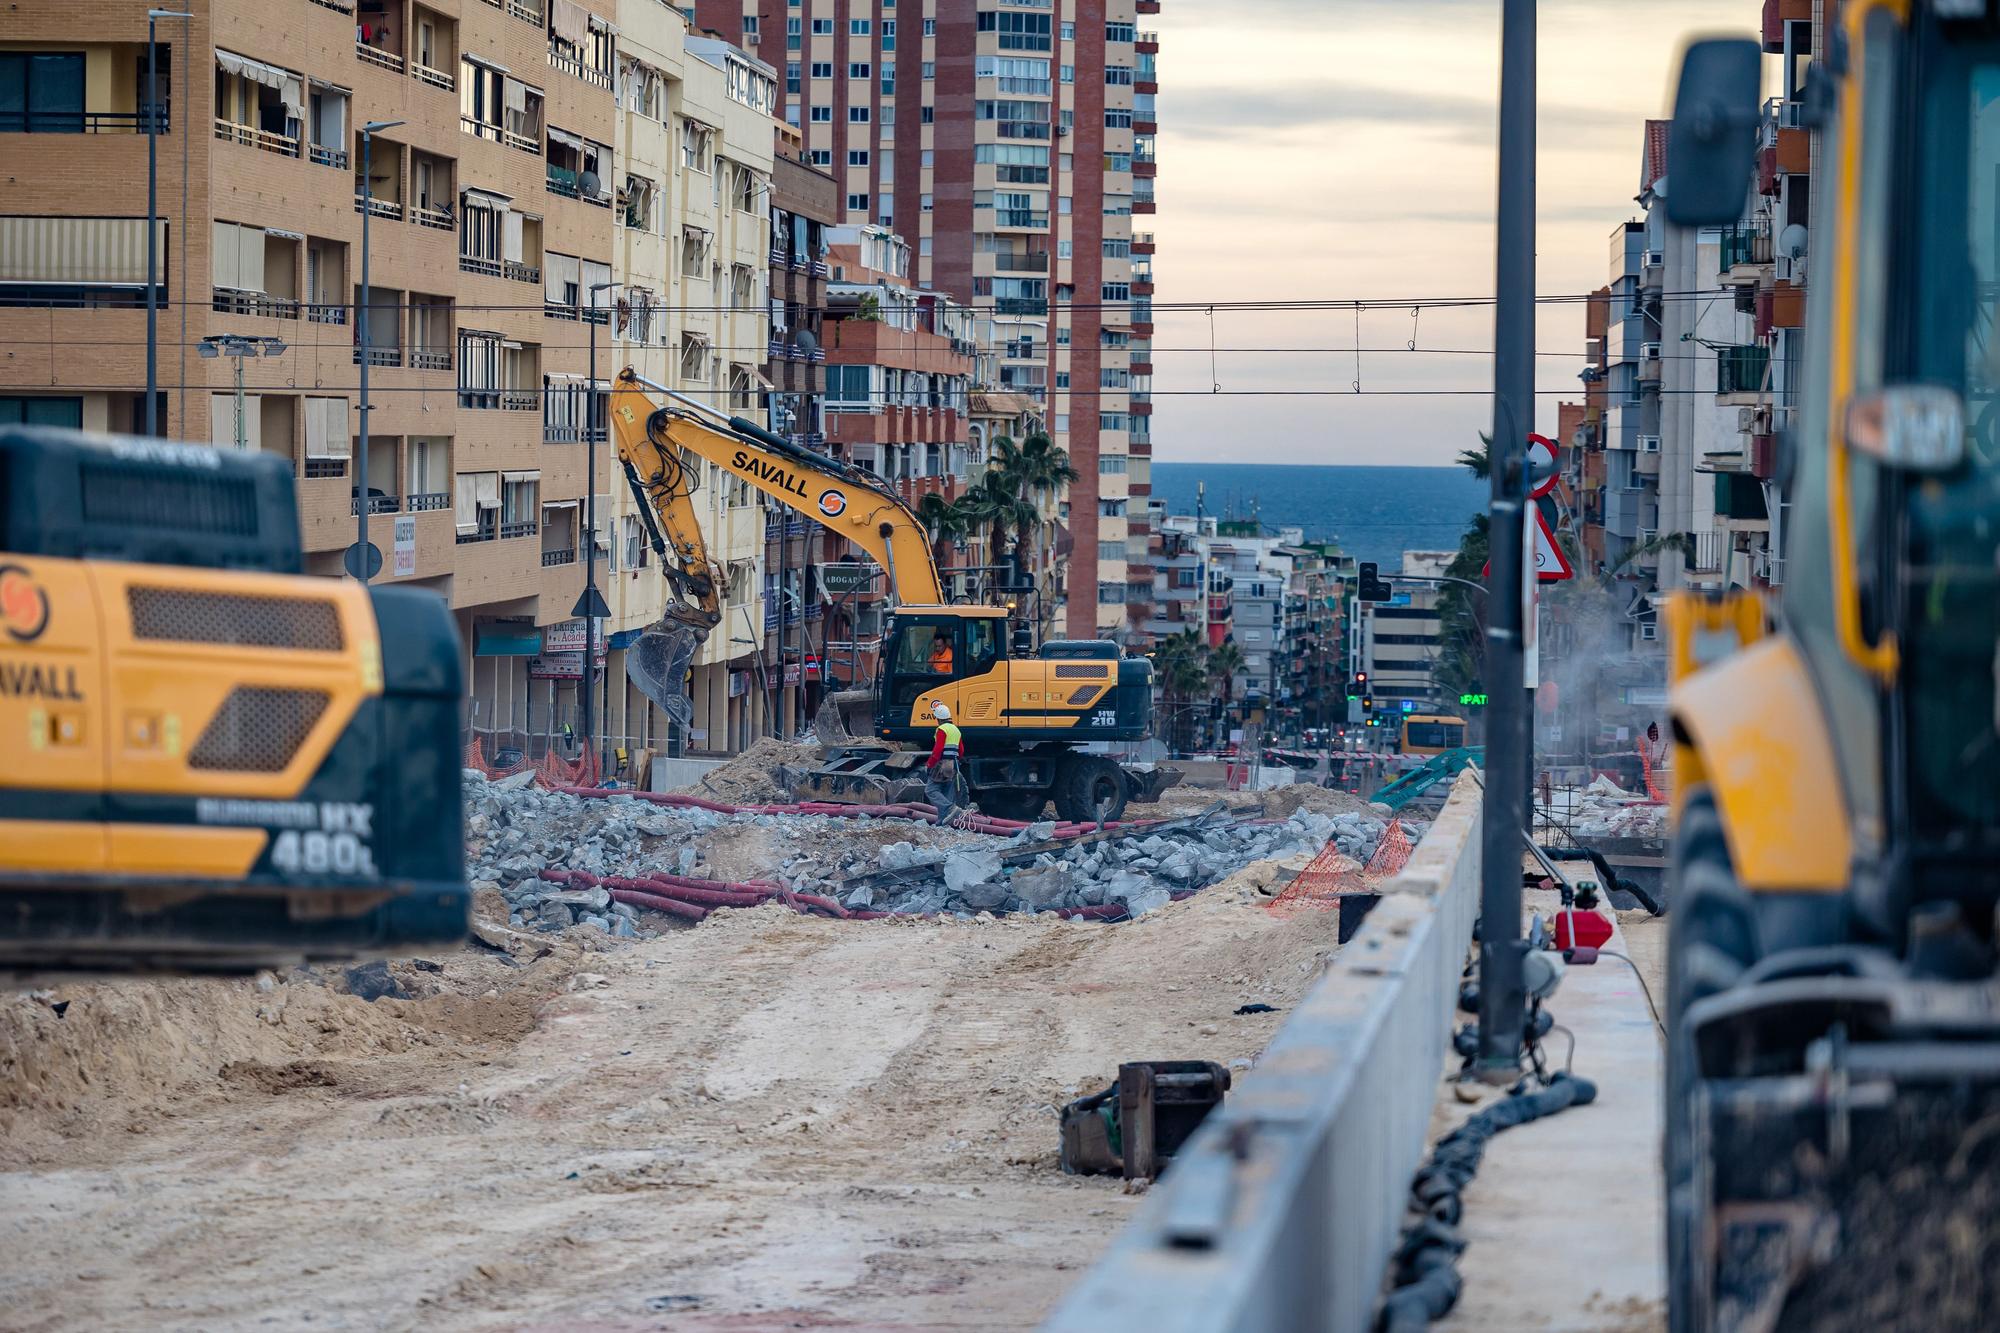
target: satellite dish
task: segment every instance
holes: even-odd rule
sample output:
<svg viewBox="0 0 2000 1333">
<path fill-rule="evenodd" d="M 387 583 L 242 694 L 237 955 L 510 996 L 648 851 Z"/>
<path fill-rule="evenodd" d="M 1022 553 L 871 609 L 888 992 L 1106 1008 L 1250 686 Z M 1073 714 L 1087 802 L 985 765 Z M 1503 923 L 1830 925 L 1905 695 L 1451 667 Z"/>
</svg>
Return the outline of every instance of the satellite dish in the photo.
<svg viewBox="0 0 2000 1333">
<path fill-rule="evenodd" d="M 601 181 L 598 173 L 592 170 L 584 170 L 580 176 L 580 191 L 583 195 L 594 198 L 599 195 L 601 187 Z"/>
<path fill-rule="evenodd" d="M 1808 230 L 1805 225 L 1794 223 L 1786 226 L 1779 235 L 1779 249 L 1790 258 L 1796 259 L 1804 255 L 1808 238 Z"/>
<path fill-rule="evenodd" d="M 800 351 L 809 356 L 819 348 L 816 338 L 808 331 L 801 328 L 793 337 L 793 341 Z"/>
</svg>

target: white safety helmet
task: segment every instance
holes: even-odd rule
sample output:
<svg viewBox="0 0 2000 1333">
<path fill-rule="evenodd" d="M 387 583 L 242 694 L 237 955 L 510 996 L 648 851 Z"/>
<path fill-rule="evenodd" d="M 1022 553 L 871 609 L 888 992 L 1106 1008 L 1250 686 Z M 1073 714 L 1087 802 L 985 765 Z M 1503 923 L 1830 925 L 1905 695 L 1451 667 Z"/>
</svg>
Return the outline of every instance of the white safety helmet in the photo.
<svg viewBox="0 0 2000 1333">
<path fill-rule="evenodd" d="M 933 702 L 932 709 L 934 717 L 940 721 L 949 721 L 952 716 L 948 707 L 943 701 Z"/>
</svg>

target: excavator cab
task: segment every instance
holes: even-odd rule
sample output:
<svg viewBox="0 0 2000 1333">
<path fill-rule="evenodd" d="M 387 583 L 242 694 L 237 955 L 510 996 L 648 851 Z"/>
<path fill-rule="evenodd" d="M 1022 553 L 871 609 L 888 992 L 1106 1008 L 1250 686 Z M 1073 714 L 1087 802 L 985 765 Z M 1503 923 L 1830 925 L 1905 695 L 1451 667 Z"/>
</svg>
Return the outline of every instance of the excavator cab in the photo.
<svg viewBox="0 0 2000 1333">
<path fill-rule="evenodd" d="M 1785 582 L 1772 633 L 1725 606 L 1683 610 L 1672 698 L 1677 780 L 1669 981 L 1665 1159 L 1672 1332 L 1889 1326 L 1990 1328 L 2000 1275 L 1990 1260 L 2000 1236 L 2000 948 L 2000 236 L 2000 20 L 1983 0 L 1851 0 L 1798 109 L 1818 130 L 1812 281 L 1795 429 L 1787 436 Z M 1669 217 L 1683 225 L 1727 225 L 1741 213 L 1757 131 L 1757 49 L 1749 42 L 1690 48 L 1670 143 Z"/>
<path fill-rule="evenodd" d="M 924 696 L 954 681 L 986 676 L 1005 658 L 1005 621 L 992 616 L 976 617 L 944 609 L 895 614 L 886 640 L 883 660 L 885 669 L 879 673 L 878 694 L 884 715 L 904 715 Z"/>
</svg>

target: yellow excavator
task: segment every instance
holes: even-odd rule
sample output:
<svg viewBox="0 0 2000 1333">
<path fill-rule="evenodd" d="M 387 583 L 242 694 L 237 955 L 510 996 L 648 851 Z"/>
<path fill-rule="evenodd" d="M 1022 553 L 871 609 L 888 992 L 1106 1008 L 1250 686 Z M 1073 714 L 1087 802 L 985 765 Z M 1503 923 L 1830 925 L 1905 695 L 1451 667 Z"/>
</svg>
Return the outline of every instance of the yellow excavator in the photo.
<svg viewBox="0 0 2000 1333">
<path fill-rule="evenodd" d="M 965 736 L 964 772 L 974 800 L 983 812 L 1007 818 L 1034 818 L 1050 800 L 1065 819 L 1117 819 L 1130 801 L 1153 801 L 1179 774 L 1130 768 L 1083 748 L 1091 742 L 1130 742 L 1148 736 L 1151 716 L 1151 663 L 1121 656 L 1116 644 L 1099 641 L 1050 641 L 1033 657 L 1012 657 L 1007 606 L 949 603 L 924 526 L 891 487 L 865 470 L 797 446 L 741 417 L 727 416 L 625 369 L 612 385 L 609 407 L 614 443 L 669 586 L 666 614 L 627 651 L 627 672 L 649 698 L 685 726 L 693 713 L 685 684 L 695 652 L 722 618 L 726 580 L 709 553 L 691 497 L 701 460 L 715 465 L 852 542 L 885 569 L 895 608 L 887 623 L 869 705 L 869 743 L 836 744 L 822 769 L 791 775 L 798 795 L 854 802 L 905 798 L 920 787 L 921 753 L 897 749 L 898 742 L 930 743 L 934 703 L 944 703 Z"/>
<path fill-rule="evenodd" d="M 2000 24 L 1988 0 L 1847 0 L 1797 107 L 1819 137 L 1811 228 L 1814 262 L 1796 423 L 1782 442 L 1787 516 L 1781 597 L 1679 598 L 1670 606 L 1676 782 L 1664 1157 L 1672 1331 L 1991 1328 L 2000 1305 L 2000 772 Z M 1749 195 L 1762 61 L 1755 41 L 1708 40 L 1688 49 L 1669 144 L 1667 214 L 1679 226 L 1730 226 Z"/>
<path fill-rule="evenodd" d="M 462 687 L 458 639 L 444 600 L 431 591 L 305 576 L 292 470 L 276 456 L 31 426 L 0 427 L 0 970 L 239 970 L 448 944 L 466 934 L 469 913 L 460 804 Z"/>
</svg>

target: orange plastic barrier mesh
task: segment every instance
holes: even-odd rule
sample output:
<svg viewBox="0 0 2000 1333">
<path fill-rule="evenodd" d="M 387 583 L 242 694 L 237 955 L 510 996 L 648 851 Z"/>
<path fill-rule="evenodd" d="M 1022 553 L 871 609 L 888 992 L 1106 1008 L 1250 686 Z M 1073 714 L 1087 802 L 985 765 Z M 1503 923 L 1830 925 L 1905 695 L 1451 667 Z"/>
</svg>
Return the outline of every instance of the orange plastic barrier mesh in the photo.
<svg viewBox="0 0 2000 1333">
<path fill-rule="evenodd" d="M 1266 908 L 1275 915 L 1287 916 L 1306 911 L 1324 911 L 1336 908 L 1341 897 L 1353 893 L 1371 891 L 1351 859 L 1340 852 L 1335 841 L 1330 839 L 1322 849 L 1279 894 Z"/>
<path fill-rule="evenodd" d="M 543 786 L 589 786 L 597 784 L 590 755 L 584 755 L 575 760 L 565 760 L 550 752 L 537 761 L 526 761 L 510 767 L 496 767 L 485 760 L 481 738 L 474 736 L 468 740 L 463 766 L 481 771 L 490 779 L 501 779 L 532 770 Z"/>
<path fill-rule="evenodd" d="M 1371 876 L 1382 877 L 1394 876 L 1403 870 L 1409 860 L 1413 847 L 1399 820 L 1391 820 L 1366 868 L 1366 872 Z"/>
</svg>

